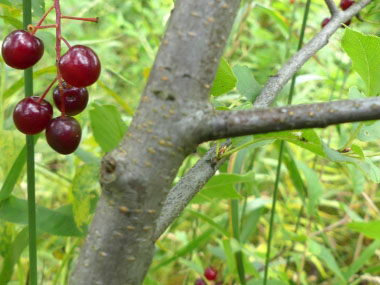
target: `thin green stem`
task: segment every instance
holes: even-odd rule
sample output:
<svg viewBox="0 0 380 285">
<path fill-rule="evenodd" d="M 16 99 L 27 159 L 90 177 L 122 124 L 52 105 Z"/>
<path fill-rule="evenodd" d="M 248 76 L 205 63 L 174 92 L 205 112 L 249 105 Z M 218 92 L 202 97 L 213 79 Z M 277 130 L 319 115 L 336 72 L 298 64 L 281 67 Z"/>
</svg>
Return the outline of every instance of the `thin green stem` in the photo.
<svg viewBox="0 0 380 285">
<path fill-rule="evenodd" d="M 342 149 L 344 150 L 345 149 L 351 146 L 351 145 L 353 141 L 357 136 L 359 133 L 361 129 L 364 125 L 364 122 L 361 122 L 357 127 L 354 132 L 351 136 L 347 142 L 343 147 Z"/>
<path fill-rule="evenodd" d="M 221 159 L 221 158 L 229 156 L 236 152 L 245 148 L 248 146 L 261 141 L 269 140 L 271 138 L 263 138 L 261 139 L 253 140 L 243 144 L 237 147 L 225 152 L 217 158 Z"/>
<path fill-rule="evenodd" d="M 27 161 L 27 181 L 28 203 L 28 215 L 29 237 L 29 255 L 30 277 L 30 285 L 37 285 L 37 261 L 36 238 L 36 222 L 35 199 L 35 180 L 34 157 L 34 141 L 33 136 L 26 135 Z M 25 96 L 28 97 L 33 95 L 33 70 L 34 69 L 30 68 L 24 71 L 25 87 Z M 31 23 L 32 18 L 31 9 L 31 0 L 23 0 L 23 25 L 25 30 L 27 30 L 27 26 Z"/>
<path fill-rule="evenodd" d="M 273 233 L 273 225 L 275 213 L 277 198 L 278 188 L 280 177 L 282 161 L 284 146 L 284 141 L 281 141 L 277 168 L 276 175 L 275 185 L 274 189 L 272 205 L 270 220 L 270 224 L 266 256 L 265 265 L 264 281 L 263 284 L 266 285 L 268 280 L 269 265 L 271 244 Z M 306 6 L 305 7 L 303 21 L 299 40 L 298 47 L 298 51 L 302 48 L 305 31 L 308 17 L 310 8 L 311 0 L 307 0 Z M 292 79 L 291 85 L 288 98 L 288 105 L 290 105 L 292 101 L 297 75 L 296 72 Z"/>
<path fill-rule="evenodd" d="M 270 224 L 268 240 L 266 256 L 265 266 L 264 279 L 264 283 L 262 284 L 267 285 L 269 267 L 270 255 L 271 244 L 273 232 L 273 225 L 275 213 L 276 204 L 277 200 L 278 187 L 280 178 L 281 169 L 283 153 L 284 145 L 284 141 L 281 141 L 280 147 L 280 151 L 279 155 L 278 164 L 276 172 L 275 186 L 274 189 L 272 204 L 270 219 Z"/>
</svg>

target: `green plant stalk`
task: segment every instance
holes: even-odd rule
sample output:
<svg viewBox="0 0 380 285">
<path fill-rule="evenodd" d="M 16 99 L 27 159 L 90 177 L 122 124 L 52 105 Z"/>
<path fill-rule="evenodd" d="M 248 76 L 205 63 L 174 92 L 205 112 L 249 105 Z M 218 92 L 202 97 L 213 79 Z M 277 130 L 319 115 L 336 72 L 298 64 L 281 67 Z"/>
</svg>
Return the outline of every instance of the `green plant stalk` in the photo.
<svg viewBox="0 0 380 285">
<path fill-rule="evenodd" d="M 27 156 L 27 175 L 28 209 L 29 242 L 29 255 L 30 277 L 30 285 L 37 285 L 37 261 L 36 238 L 36 221 L 35 198 L 35 180 L 34 157 L 34 141 L 33 136 L 28 135 L 26 136 Z M 33 96 L 33 70 L 34 69 L 30 68 L 24 71 L 25 87 L 25 97 Z M 27 30 L 27 25 L 31 24 L 32 20 L 31 9 L 31 0 L 23 0 L 23 25 L 25 30 Z"/>
<path fill-rule="evenodd" d="M 350 146 L 355 138 L 356 138 L 359 133 L 361 129 L 364 125 L 364 122 L 361 122 L 357 127 L 354 132 L 351 136 L 347 142 L 343 147 L 342 149 L 344 150 L 345 149 L 349 147 L 350 147 Z"/>
<path fill-rule="evenodd" d="M 284 141 L 281 141 L 278 162 L 278 166 L 276 172 L 276 177 L 274 190 L 272 204 L 270 220 L 270 224 L 266 256 L 265 265 L 264 281 L 263 284 L 265 285 L 267 284 L 269 268 L 270 254 L 271 244 L 273 233 L 273 226 L 276 204 L 277 200 L 278 188 L 280 177 L 282 161 L 284 146 Z M 307 0 L 304 12 L 303 21 L 297 50 L 300 50 L 302 48 L 305 31 L 308 17 L 310 8 L 311 0 Z M 288 101 L 288 105 L 291 104 L 294 92 L 295 84 L 297 76 L 296 72 L 292 79 L 289 94 Z"/>
</svg>

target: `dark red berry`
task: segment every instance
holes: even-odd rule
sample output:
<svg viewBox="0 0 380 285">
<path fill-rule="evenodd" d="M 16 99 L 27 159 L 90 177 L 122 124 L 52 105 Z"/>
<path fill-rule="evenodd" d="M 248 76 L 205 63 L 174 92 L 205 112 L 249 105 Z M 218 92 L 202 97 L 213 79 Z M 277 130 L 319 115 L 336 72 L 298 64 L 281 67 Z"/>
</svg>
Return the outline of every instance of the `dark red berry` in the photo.
<svg viewBox="0 0 380 285">
<path fill-rule="evenodd" d="M 85 87 L 90 85 L 96 82 L 100 74 L 101 69 L 101 65 L 98 57 L 94 51 L 88 47 L 79 45 L 77 45 L 70 48 L 61 58 L 59 62 L 59 69 L 64 80 L 69 84 L 76 87 Z"/>
<path fill-rule="evenodd" d="M 355 1 L 351 0 L 342 0 L 340 4 L 340 7 L 343 11 L 348 9 L 349 7 L 355 3 Z"/>
<path fill-rule="evenodd" d="M 207 285 L 207 284 L 203 279 L 199 278 L 195 280 L 194 285 Z"/>
<path fill-rule="evenodd" d="M 79 114 L 84 110 L 87 105 L 88 101 L 88 93 L 87 89 L 83 87 L 79 88 L 67 85 L 66 82 L 63 82 L 63 93 L 65 105 L 65 114 L 69 116 L 73 116 Z M 55 105 L 61 111 L 61 96 L 59 90 L 59 85 L 57 85 L 53 92 L 53 97 Z"/>
<path fill-rule="evenodd" d="M 39 133 L 45 129 L 52 118 L 53 114 L 53 109 L 50 103 L 44 100 L 38 102 L 39 97 L 35 96 L 25 98 L 18 103 L 15 108 L 13 114 L 13 119 L 16 126 L 19 131 L 25 134 L 32 135 Z"/>
<path fill-rule="evenodd" d="M 80 125 L 77 120 L 72 117 L 64 116 L 65 117 L 59 116 L 50 121 L 46 129 L 46 138 L 48 143 L 53 149 L 59 153 L 64 154 L 69 154 L 75 151 L 80 143 L 81 135 L 81 129 Z"/>
<path fill-rule="evenodd" d="M 351 19 L 347 21 L 344 23 L 347 27 L 348 26 L 351 24 Z M 343 28 L 344 28 L 343 24 L 342 27 Z"/>
<path fill-rule="evenodd" d="M 214 268 L 210 267 L 206 268 L 206 269 L 204 273 L 204 277 L 205 275 L 206 279 L 212 281 L 210 280 L 215 280 L 217 276 L 217 272 Z"/>
<path fill-rule="evenodd" d="M 23 30 L 17 30 L 12 32 L 7 36 L 3 42 L 2 47 L 2 55 L 4 60 L 6 64 L 16 69 L 26 69 L 34 65 L 40 60 L 43 55 L 44 51 L 44 47 L 43 43 L 40 39 L 33 35 Z"/>
<path fill-rule="evenodd" d="M 323 28 L 330 22 L 331 18 L 327 18 L 323 19 L 321 26 Z"/>
</svg>

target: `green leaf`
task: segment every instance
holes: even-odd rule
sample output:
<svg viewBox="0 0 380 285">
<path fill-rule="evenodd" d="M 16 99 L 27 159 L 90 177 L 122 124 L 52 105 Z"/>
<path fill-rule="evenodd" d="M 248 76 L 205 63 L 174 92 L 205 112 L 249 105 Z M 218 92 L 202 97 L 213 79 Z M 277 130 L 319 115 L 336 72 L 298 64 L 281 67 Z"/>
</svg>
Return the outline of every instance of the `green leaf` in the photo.
<svg viewBox="0 0 380 285">
<path fill-rule="evenodd" d="M 214 176 L 209 180 L 203 188 L 196 196 L 192 201 L 192 203 L 200 203 L 210 201 L 215 198 L 222 199 L 240 199 L 241 195 L 235 190 L 234 185 L 237 184 L 246 182 L 250 183 L 254 182 L 253 172 L 252 174 L 251 172 L 243 175 L 233 174 L 227 174 L 225 173 Z"/>
<path fill-rule="evenodd" d="M 15 185 L 21 173 L 26 162 L 26 147 L 25 145 L 14 162 L 1 188 L 0 193 L 0 202 L 8 198 L 12 192 Z M 35 145 L 39 137 L 39 135 L 35 135 L 34 138 L 34 143 Z"/>
<path fill-rule="evenodd" d="M 209 241 L 213 236 L 212 234 L 214 230 L 213 229 L 209 229 L 204 232 L 195 239 L 190 242 L 185 246 L 179 249 L 175 250 L 175 254 L 171 257 L 167 258 L 163 260 L 157 265 L 151 269 L 152 272 L 156 271 L 160 268 L 167 265 L 181 257 L 187 254 L 192 252 L 195 249 L 200 247 Z"/>
<path fill-rule="evenodd" d="M 12 6 L 11 2 L 7 0 L 0 0 L 0 3 L 8 6 Z"/>
<path fill-rule="evenodd" d="M 308 251 L 319 258 L 337 277 L 343 281 L 345 281 L 345 279 L 334 257 L 328 249 L 322 245 L 316 242 L 309 238 L 308 243 Z"/>
<path fill-rule="evenodd" d="M 347 225 L 348 228 L 355 231 L 360 233 L 370 238 L 376 239 L 380 239 L 380 223 L 379 219 L 374 221 L 366 222 L 352 222 L 348 224 Z"/>
<path fill-rule="evenodd" d="M 227 260 L 227 264 L 228 272 L 231 273 L 236 272 L 235 260 L 231 244 L 231 239 L 223 239 L 222 243 L 225 255 Z"/>
<path fill-rule="evenodd" d="M 352 100 L 357 99 L 364 99 L 367 97 L 357 88 L 359 87 L 354 86 L 350 88 L 349 91 L 348 99 Z"/>
<path fill-rule="evenodd" d="M 301 132 L 301 135 L 299 135 L 295 132 L 289 131 L 274 132 L 261 135 L 255 135 L 254 138 L 257 139 L 265 139 L 263 138 L 273 139 L 284 140 L 292 143 L 312 152 L 322 157 L 327 157 L 322 147 L 321 142 L 319 138 L 316 134 L 314 130 L 305 130 Z"/>
<path fill-rule="evenodd" d="M 46 31 L 43 31 L 39 30 L 38 33 L 38 37 L 42 40 L 44 44 L 44 48 L 48 54 L 55 57 L 56 53 L 55 47 L 56 37 L 54 33 Z"/>
<path fill-rule="evenodd" d="M 366 158 L 366 163 L 369 167 L 369 169 L 367 173 L 366 173 L 368 178 L 370 178 L 373 182 L 378 183 L 380 183 L 380 170 L 370 159 Z"/>
<path fill-rule="evenodd" d="M 303 173 L 306 179 L 306 181 L 308 192 L 307 211 L 310 216 L 314 215 L 320 202 L 320 199 L 323 193 L 323 188 L 319 180 L 319 178 L 315 171 L 309 167 L 304 163 L 300 161 L 296 161 L 297 167 L 302 170 Z"/>
<path fill-rule="evenodd" d="M 20 149 L 22 148 L 25 143 L 25 136 L 20 133 L 21 132 L 15 131 L 8 131 L 0 130 L 0 166 L 1 168 L 0 173 L 3 173 L 2 177 L 5 177 L 8 172 L 12 166 L 18 154 Z"/>
<path fill-rule="evenodd" d="M 247 66 L 246 66 L 237 65 L 233 67 L 233 71 L 237 79 L 237 88 L 241 95 L 245 96 L 249 101 L 254 102 L 257 96 L 259 95 L 262 88 L 258 82 L 256 80 Z"/>
<path fill-rule="evenodd" d="M 347 281 L 365 265 L 375 253 L 376 251 L 380 246 L 380 240 L 376 240 L 362 252 L 358 258 L 349 266 L 346 272 L 344 272 L 344 275 Z"/>
<path fill-rule="evenodd" d="M 231 68 L 228 63 L 224 57 L 222 57 L 217 71 L 211 91 L 211 94 L 215 96 L 219 96 L 226 93 L 234 88 L 236 85 L 237 80 L 233 73 Z"/>
<path fill-rule="evenodd" d="M 214 221 L 212 219 L 201 213 L 190 209 L 187 209 L 187 211 L 191 213 L 193 215 L 203 220 L 215 229 L 225 236 L 228 237 L 230 236 L 230 233 L 220 225 Z"/>
<path fill-rule="evenodd" d="M 23 77 L 14 83 L 6 90 L 5 91 L 3 95 L 3 99 L 6 99 L 10 97 L 16 93 L 18 91 L 24 87 L 24 77 Z M 33 72 L 33 79 L 36 79 L 46 74 L 56 74 L 57 70 L 56 71 L 56 66 L 52 66 L 50 67 L 44 68 L 37 71 Z"/>
<path fill-rule="evenodd" d="M 33 15 L 38 17 L 42 17 L 44 15 L 45 11 L 45 1 L 43 0 L 33 0 L 32 3 L 32 5 Z"/>
<path fill-rule="evenodd" d="M 303 201 L 304 203 L 305 197 L 305 185 L 298 169 L 292 152 L 287 143 L 286 145 L 285 143 L 283 160 L 288 170 L 289 175 L 292 181 L 293 185 L 296 189 L 300 197 Z"/>
<path fill-rule="evenodd" d="M 380 91 L 380 59 L 379 55 L 380 45 L 380 38 L 376 36 L 372 35 L 365 35 L 361 33 L 354 31 L 346 26 L 344 35 L 342 39 L 342 46 L 351 59 L 353 63 L 353 67 L 359 74 L 364 81 L 366 85 L 367 96 L 374 96 L 379 95 Z"/>
<path fill-rule="evenodd" d="M 14 224 L 4 222 L 0 220 L 0 256 L 1 256 L 5 257 L 9 251 L 10 246 L 12 243 L 14 228 Z"/>
<path fill-rule="evenodd" d="M 27 246 L 28 244 L 28 227 L 25 227 L 16 237 L 14 241 L 9 249 L 7 256 L 5 257 L 3 261 L 3 265 L 2 269 L 0 273 L 0 284 L 8 284 L 12 276 L 14 266 L 19 259 L 22 253 Z"/>
<path fill-rule="evenodd" d="M 85 223 L 89 222 L 91 208 L 91 192 L 95 191 L 99 186 L 98 182 L 99 176 L 99 166 L 97 165 L 85 164 L 79 168 L 73 180 L 71 191 L 74 218 L 76 225 L 80 230 Z"/>
<path fill-rule="evenodd" d="M 363 159 L 365 158 L 364 152 L 363 151 L 361 147 L 355 144 L 352 144 L 351 147 L 352 152 L 358 155 Z"/>
<path fill-rule="evenodd" d="M 60 208 L 53 210 L 40 206 L 36 206 L 37 225 L 37 229 L 54 235 L 69 236 L 82 236 L 85 234 L 86 230 L 82 232 L 77 228 L 73 216 L 72 205 L 67 205 Z M 0 216 L 3 220 L 14 223 L 23 224 L 28 224 L 28 219 L 27 202 L 28 201 L 11 196 L 6 200 L 2 201 L 0 204 Z"/>
<path fill-rule="evenodd" d="M 269 280 L 268 280 L 266 284 L 269 285 L 286 285 L 289 283 L 279 280 L 271 279 Z M 252 280 L 248 281 L 247 285 L 260 285 L 264 284 L 264 280 L 263 279 L 260 279 L 256 280 Z"/>
<path fill-rule="evenodd" d="M 378 141 L 380 138 L 380 121 L 376 121 L 376 122 L 370 125 L 363 125 L 361 128 L 357 137 L 360 140 L 364 142 Z"/>
<path fill-rule="evenodd" d="M 0 15 L 0 18 L 4 19 L 3 20 L 11 25 L 17 29 L 21 30 L 23 29 L 23 25 L 21 21 L 16 18 L 9 16 Z"/>
<path fill-rule="evenodd" d="M 366 184 L 365 183 L 365 177 L 363 173 L 356 167 L 352 165 L 350 165 L 348 166 L 350 173 L 350 174 L 352 181 L 354 192 L 356 194 L 361 194 L 365 189 Z"/>
<path fill-rule="evenodd" d="M 115 106 L 109 105 L 102 105 L 92 104 L 92 107 L 89 112 L 90 113 L 91 127 L 92 127 L 95 139 L 105 153 L 113 149 L 119 144 L 127 129 L 126 125 L 121 118 L 121 116 Z"/>
</svg>

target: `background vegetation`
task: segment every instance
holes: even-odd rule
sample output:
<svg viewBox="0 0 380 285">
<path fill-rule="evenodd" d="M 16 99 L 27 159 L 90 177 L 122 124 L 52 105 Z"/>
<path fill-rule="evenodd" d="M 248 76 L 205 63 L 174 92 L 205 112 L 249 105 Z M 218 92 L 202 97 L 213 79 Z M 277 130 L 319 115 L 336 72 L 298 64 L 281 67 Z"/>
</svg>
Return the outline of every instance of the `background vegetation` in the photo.
<svg viewBox="0 0 380 285">
<path fill-rule="evenodd" d="M 271 203 L 278 157 L 279 140 L 288 140 L 281 174 L 269 273 L 273 284 L 380 284 L 380 225 L 378 221 L 380 198 L 377 188 L 380 181 L 379 154 L 380 123 L 363 126 L 345 157 L 356 157 L 372 165 L 366 174 L 352 165 L 326 155 L 320 151 L 325 145 L 337 150 L 345 148 L 358 124 L 350 124 L 303 132 L 285 132 L 281 135 L 261 137 L 261 142 L 249 145 L 233 155 L 157 243 L 156 256 L 144 284 L 192 284 L 208 265 L 215 267 L 223 284 L 239 284 L 238 270 L 243 267 L 252 284 L 261 284 L 267 244 Z M 63 26 L 63 35 L 72 44 L 87 44 L 96 51 L 102 62 L 102 73 L 99 82 L 89 88 L 90 100 L 88 109 L 77 117 L 84 130 L 80 148 L 74 155 L 62 156 L 49 149 L 43 134 L 36 144 L 36 155 L 38 219 L 38 264 L 40 284 L 66 284 L 71 271 L 99 192 L 97 181 L 98 165 L 102 155 L 116 146 L 127 128 L 147 78 L 173 5 L 171 0 L 138 1 L 66 0 L 61 2 L 64 15 L 100 17 L 99 25 L 65 20 Z M 211 99 L 217 108 L 248 108 L 261 86 L 296 50 L 306 1 L 243 1 L 224 55 L 237 80 L 237 87 L 226 94 Z M 302 68 L 297 80 L 294 104 L 358 97 L 366 90 L 363 81 L 351 68 L 351 63 L 341 46 L 342 28 L 324 49 L 318 53 Z M 26 186 L 22 160 L 15 167 L 22 172 L 15 184 L 11 197 L 6 200 L 0 191 L 0 284 L 26 284 L 28 269 L 26 227 Z M 15 104 L 24 96 L 22 72 L 8 68 L 0 58 L 0 186 L 4 189 L 10 185 L 5 179 L 24 144 L 24 137 L 14 129 L 12 114 Z M 44 40 L 46 53 L 34 70 L 34 93 L 39 96 L 55 76 L 54 33 L 45 29 L 36 34 Z M 0 31 L 3 39 L 10 31 L 21 27 L 21 1 L 0 0 Z M 380 4 L 372 4 L 362 14 L 363 22 L 353 18 L 351 27 L 355 30 L 380 36 Z M 323 0 L 312 2 L 306 33 L 306 42 L 321 29 L 321 21 L 330 14 Z M 175 182 L 187 171 L 208 148 L 210 143 L 199 146 L 197 152 L 186 159 Z M 34 21 L 37 22 L 43 10 L 40 5 L 50 6 L 52 1 L 34 1 Z M 288 85 L 275 105 L 283 105 L 288 91 Z M 234 139 L 235 146 L 242 145 L 253 138 Z M 237 264 L 233 254 L 242 251 L 242 262 Z M 54 15 L 49 15 L 48 22 L 54 23 Z M 314 196 L 305 199 L 305 191 Z M 242 84 L 250 79 L 249 87 Z"/>
</svg>

